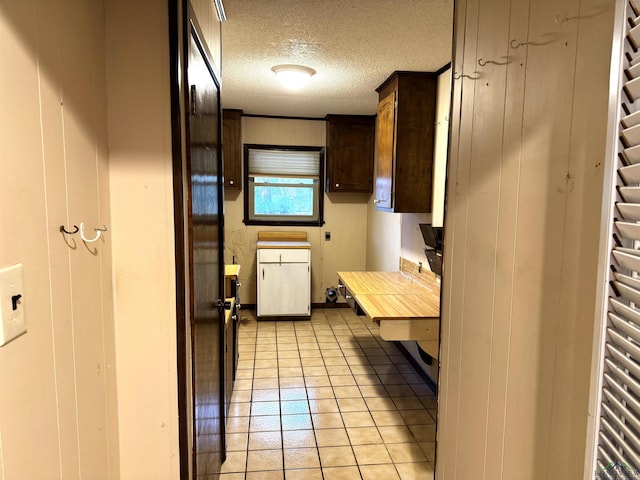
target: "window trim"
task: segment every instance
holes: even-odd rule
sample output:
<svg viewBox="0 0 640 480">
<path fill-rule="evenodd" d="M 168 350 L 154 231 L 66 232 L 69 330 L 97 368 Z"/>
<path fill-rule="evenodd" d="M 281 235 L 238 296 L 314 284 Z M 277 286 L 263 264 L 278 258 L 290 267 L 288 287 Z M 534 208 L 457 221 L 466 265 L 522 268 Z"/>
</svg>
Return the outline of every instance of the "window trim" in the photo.
<svg viewBox="0 0 640 480">
<path fill-rule="evenodd" d="M 324 191 L 323 187 L 325 179 L 325 147 L 311 146 L 275 145 L 255 144 L 243 144 L 243 178 L 245 182 L 244 195 L 244 225 L 251 225 L 274 226 L 317 226 L 319 227 L 324 225 Z M 319 153 L 319 172 L 317 189 L 318 195 L 318 218 L 313 220 L 262 220 L 249 218 L 250 208 L 250 197 L 253 184 L 249 180 L 249 149 L 275 150 L 292 151 L 313 151 Z"/>
</svg>

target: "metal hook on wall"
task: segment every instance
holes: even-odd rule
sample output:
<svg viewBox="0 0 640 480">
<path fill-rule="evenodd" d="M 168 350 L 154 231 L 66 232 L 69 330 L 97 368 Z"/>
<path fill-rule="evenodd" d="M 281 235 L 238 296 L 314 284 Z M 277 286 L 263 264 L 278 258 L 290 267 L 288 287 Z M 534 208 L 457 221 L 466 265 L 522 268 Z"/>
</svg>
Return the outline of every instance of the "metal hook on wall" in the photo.
<svg viewBox="0 0 640 480">
<path fill-rule="evenodd" d="M 61 225 L 59 231 L 65 234 L 66 234 L 70 235 L 78 233 L 79 229 L 77 225 L 73 225 L 74 230 L 72 231 L 67 231 L 64 225 Z"/>
<path fill-rule="evenodd" d="M 90 239 L 85 236 L 84 229 L 84 224 L 82 221 L 80 224 L 80 235 L 82 240 L 87 243 L 91 243 L 96 241 L 100 238 L 102 231 L 107 232 L 107 228 L 104 224 L 102 228 L 93 228 L 96 233 L 96 234 L 94 238 Z"/>
<path fill-rule="evenodd" d="M 487 64 L 500 65 L 506 65 L 508 64 L 508 60 L 503 62 L 499 62 L 492 60 L 485 60 L 481 58 L 478 60 L 478 64 L 483 67 L 487 65 Z"/>
</svg>

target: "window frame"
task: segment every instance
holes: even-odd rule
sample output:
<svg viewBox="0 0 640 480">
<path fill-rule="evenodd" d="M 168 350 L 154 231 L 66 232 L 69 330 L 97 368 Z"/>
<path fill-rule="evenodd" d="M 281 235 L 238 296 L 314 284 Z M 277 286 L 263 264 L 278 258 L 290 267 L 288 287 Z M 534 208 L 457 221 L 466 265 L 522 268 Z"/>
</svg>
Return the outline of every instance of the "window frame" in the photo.
<svg viewBox="0 0 640 480">
<path fill-rule="evenodd" d="M 315 226 L 320 227 L 324 225 L 324 198 L 325 160 L 325 147 L 313 146 L 277 145 L 254 144 L 243 144 L 243 178 L 245 187 L 244 189 L 244 225 L 251 225 L 274 226 Z M 307 151 L 318 152 L 319 155 L 318 176 L 317 186 L 314 181 L 313 187 L 317 190 L 318 199 L 317 208 L 318 206 L 317 218 L 310 220 L 293 219 L 292 217 L 286 217 L 286 219 L 275 219 L 271 218 L 266 220 L 250 218 L 250 208 L 253 202 L 254 183 L 250 181 L 249 164 L 249 149 L 289 151 Z M 291 175 L 283 174 L 283 177 Z"/>
</svg>

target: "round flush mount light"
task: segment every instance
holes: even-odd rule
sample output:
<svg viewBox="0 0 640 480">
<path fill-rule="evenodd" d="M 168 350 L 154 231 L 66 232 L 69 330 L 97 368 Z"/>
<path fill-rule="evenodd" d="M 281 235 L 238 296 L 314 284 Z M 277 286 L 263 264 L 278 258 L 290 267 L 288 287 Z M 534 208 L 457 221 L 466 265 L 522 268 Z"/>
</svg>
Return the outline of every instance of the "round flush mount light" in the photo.
<svg viewBox="0 0 640 480">
<path fill-rule="evenodd" d="M 278 65 L 271 68 L 282 85 L 291 90 L 299 90 L 305 86 L 316 72 L 311 68 L 298 65 Z"/>
</svg>

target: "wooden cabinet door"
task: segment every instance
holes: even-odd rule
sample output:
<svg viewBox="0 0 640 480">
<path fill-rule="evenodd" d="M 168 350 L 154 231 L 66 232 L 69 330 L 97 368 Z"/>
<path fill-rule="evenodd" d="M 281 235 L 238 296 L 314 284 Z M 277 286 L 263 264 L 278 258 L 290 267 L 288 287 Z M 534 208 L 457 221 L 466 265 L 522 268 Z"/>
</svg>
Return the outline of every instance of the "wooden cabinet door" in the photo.
<svg viewBox="0 0 640 480">
<path fill-rule="evenodd" d="M 375 116 L 329 115 L 327 119 L 327 182 L 326 189 L 327 193 L 336 192 L 373 192 L 373 162 L 374 148 Z"/>
<path fill-rule="evenodd" d="M 381 99 L 378 105 L 376 129 L 376 181 L 375 198 L 374 202 L 378 208 L 393 208 L 393 201 L 392 197 L 394 180 L 396 113 L 396 92 L 392 91 L 389 95 Z"/>
<path fill-rule="evenodd" d="M 226 190 L 241 190 L 242 186 L 242 172 L 241 168 L 242 162 L 242 149 L 241 124 L 242 110 L 225 109 L 223 112 L 222 135 L 223 163 L 224 161 L 224 185 Z"/>
</svg>

